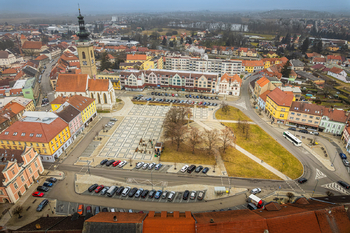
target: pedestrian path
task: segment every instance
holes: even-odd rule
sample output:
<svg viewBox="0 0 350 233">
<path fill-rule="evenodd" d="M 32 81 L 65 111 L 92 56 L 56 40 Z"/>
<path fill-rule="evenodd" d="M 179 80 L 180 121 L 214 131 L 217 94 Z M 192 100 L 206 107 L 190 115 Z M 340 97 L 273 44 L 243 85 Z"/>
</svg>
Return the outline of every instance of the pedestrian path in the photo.
<svg viewBox="0 0 350 233">
<path fill-rule="evenodd" d="M 220 122 L 233 123 L 239 123 L 239 121 L 229 120 L 216 120 Z M 251 124 L 256 124 L 256 123 L 251 121 L 247 121 L 246 123 Z"/>
</svg>

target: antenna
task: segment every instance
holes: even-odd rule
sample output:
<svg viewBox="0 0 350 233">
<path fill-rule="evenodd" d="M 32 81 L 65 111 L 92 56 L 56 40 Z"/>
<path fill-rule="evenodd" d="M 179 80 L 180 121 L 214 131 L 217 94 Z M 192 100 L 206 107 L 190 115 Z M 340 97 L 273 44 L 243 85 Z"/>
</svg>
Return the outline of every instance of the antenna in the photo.
<svg viewBox="0 0 350 233">
<path fill-rule="evenodd" d="M 78 2 L 78 6 L 79 14 L 81 14 L 80 11 L 80 6 Z"/>
</svg>

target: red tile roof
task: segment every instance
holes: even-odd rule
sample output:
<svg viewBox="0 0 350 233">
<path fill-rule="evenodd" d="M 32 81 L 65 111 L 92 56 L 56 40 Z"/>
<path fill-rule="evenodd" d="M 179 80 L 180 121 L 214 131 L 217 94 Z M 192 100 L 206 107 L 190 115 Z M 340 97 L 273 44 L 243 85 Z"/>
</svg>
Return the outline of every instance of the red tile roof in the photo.
<svg viewBox="0 0 350 233">
<path fill-rule="evenodd" d="M 40 61 L 46 59 L 47 59 L 49 58 L 45 55 L 41 55 L 39 56 L 34 60 L 39 60 Z"/>
<path fill-rule="evenodd" d="M 267 95 L 272 91 L 268 90 L 266 91 L 259 96 L 265 103 L 266 101 L 266 99 Z"/>
<path fill-rule="evenodd" d="M 142 222 L 146 215 L 145 213 L 131 213 L 111 212 L 101 212 L 94 216 L 93 216 L 85 221 L 86 222 L 94 222 L 113 223 L 117 223 L 115 224 L 122 223 L 142 223 Z M 116 216 L 117 221 L 114 221 L 114 216 Z"/>
<path fill-rule="evenodd" d="M 226 72 L 221 78 L 222 81 L 225 80 L 229 82 L 231 81 L 232 82 L 236 81 L 241 84 L 240 85 L 242 84 L 242 79 L 236 74 L 232 76 L 229 76 Z"/>
<path fill-rule="evenodd" d="M 10 91 L 10 95 L 19 95 L 23 94 L 22 91 L 22 89 L 20 88 L 18 89 L 11 89 Z"/>
<path fill-rule="evenodd" d="M 96 100 L 94 99 L 78 95 L 74 95 L 74 96 L 68 98 L 67 102 L 80 111 L 82 111 L 83 110 L 93 102 Z"/>
<path fill-rule="evenodd" d="M 243 66 L 247 67 L 245 66 L 252 67 L 250 66 L 257 67 L 262 67 L 264 66 L 264 62 L 261 60 L 243 60 L 242 62 L 242 66 Z"/>
<path fill-rule="evenodd" d="M 341 56 L 337 55 L 327 55 L 327 60 L 337 60 L 342 61 L 342 60 Z"/>
<path fill-rule="evenodd" d="M 126 60 L 146 60 L 147 58 L 146 54 L 127 54 L 127 56 Z"/>
<path fill-rule="evenodd" d="M 16 69 L 10 68 L 9 69 L 5 69 L 2 73 L 3 74 L 16 74 L 17 73 Z"/>
<path fill-rule="evenodd" d="M 51 141 L 54 137 L 69 125 L 62 120 L 63 119 L 57 118 L 49 124 L 37 122 L 31 122 L 17 121 L 6 129 L 0 135 L 0 140 L 21 141 L 32 142 L 47 143 Z M 23 137 L 22 133 L 25 133 Z M 7 131 L 9 133 L 6 135 Z"/>
<path fill-rule="evenodd" d="M 341 68 L 333 67 L 328 71 L 336 74 L 337 74 L 341 73 L 343 70 Z"/>
<path fill-rule="evenodd" d="M 99 79 L 93 80 L 95 79 L 89 79 L 88 83 L 88 87 L 89 91 L 108 91 L 109 85 L 109 80 L 107 79 Z"/>
<path fill-rule="evenodd" d="M 327 116 L 331 122 L 332 121 L 333 121 L 345 123 L 348 121 L 349 117 L 349 115 L 347 116 L 345 111 L 344 110 L 340 110 L 328 108 L 326 108 L 323 114 L 323 116 Z"/>
<path fill-rule="evenodd" d="M 274 90 L 270 92 L 267 96 L 278 105 L 281 106 L 283 106 L 290 107 L 292 103 L 294 96 L 293 94 L 289 94 L 284 92 L 280 89 L 279 88 L 275 88 Z"/>
<path fill-rule="evenodd" d="M 86 74 L 59 74 L 58 77 L 56 87 L 56 92 L 86 92 L 88 79 L 88 75 Z"/>
<path fill-rule="evenodd" d="M 62 104 L 68 100 L 68 97 L 59 96 L 53 100 L 50 104 Z"/>
<path fill-rule="evenodd" d="M 42 42 L 40 41 L 25 41 L 22 47 L 22 49 L 41 49 L 42 45 Z"/>
<path fill-rule="evenodd" d="M 314 57 L 313 60 L 313 62 L 320 62 L 325 63 L 326 62 L 326 58 L 318 57 Z"/>
<path fill-rule="evenodd" d="M 261 87 L 262 87 L 269 83 L 270 81 L 265 77 L 260 78 L 258 81 L 255 82 Z"/>
</svg>

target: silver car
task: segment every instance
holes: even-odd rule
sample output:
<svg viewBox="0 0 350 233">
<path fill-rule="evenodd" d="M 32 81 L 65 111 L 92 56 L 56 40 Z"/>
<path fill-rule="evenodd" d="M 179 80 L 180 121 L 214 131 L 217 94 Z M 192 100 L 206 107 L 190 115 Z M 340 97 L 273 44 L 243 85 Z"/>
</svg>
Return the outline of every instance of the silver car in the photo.
<svg viewBox="0 0 350 233">
<path fill-rule="evenodd" d="M 151 163 L 150 165 L 149 163 L 148 169 L 151 170 L 155 167 L 156 164 L 155 163 Z"/>
<path fill-rule="evenodd" d="M 136 164 L 136 168 L 139 169 L 144 165 L 144 162 L 139 162 Z"/>
<path fill-rule="evenodd" d="M 149 164 L 147 163 L 145 163 L 142 168 L 144 170 L 146 170 L 148 168 Z"/>
</svg>

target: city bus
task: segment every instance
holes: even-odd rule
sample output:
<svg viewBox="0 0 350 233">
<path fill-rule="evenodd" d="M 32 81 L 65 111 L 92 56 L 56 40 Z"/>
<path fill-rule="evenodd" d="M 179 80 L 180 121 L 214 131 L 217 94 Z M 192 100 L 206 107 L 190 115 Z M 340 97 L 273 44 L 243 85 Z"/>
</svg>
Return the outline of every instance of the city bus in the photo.
<svg viewBox="0 0 350 233">
<path fill-rule="evenodd" d="M 283 131 L 283 136 L 288 140 L 294 144 L 296 146 L 301 146 L 302 142 L 292 134 L 290 132 L 286 131 L 284 133 Z"/>
</svg>

